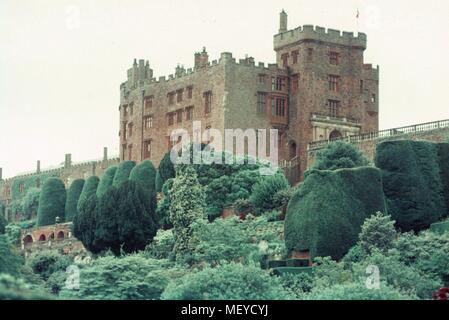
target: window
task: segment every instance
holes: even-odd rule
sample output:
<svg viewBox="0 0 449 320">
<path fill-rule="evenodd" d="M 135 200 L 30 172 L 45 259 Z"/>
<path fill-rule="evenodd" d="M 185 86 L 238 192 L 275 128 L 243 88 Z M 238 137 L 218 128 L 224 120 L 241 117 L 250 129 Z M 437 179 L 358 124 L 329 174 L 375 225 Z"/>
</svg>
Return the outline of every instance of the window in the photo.
<svg viewBox="0 0 449 320">
<path fill-rule="evenodd" d="M 275 97 L 273 97 L 271 101 L 272 101 L 272 115 L 275 116 L 280 117 L 284 117 L 286 113 L 285 112 L 285 98 Z"/>
<path fill-rule="evenodd" d="M 371 102 L 374 103 L 376 102 L 376 94 L 372 94 L 371 98 Z"/>
<path fill-rule="evenodd" d="M 132 159 L 132 155 L 133 145 L 131 144 L 129 145 L 128 146 L 128 160 L 131 160 Z"/>
<path fill-rule="evenodd" d="M 364 81 L 362 80 L 360 80 L 360 93 L 363 93 L 364 91 Z"/>
<path fill-rule="evenodd" d="M 24 193 L 25 191 L 25 186 L 23 183 L 19 185 L 19 191 L 20 193 Z"/>
<path fill-rule="evenodd" d="M 181 109 L 182 110 L 177 110 L 176 115 L 177 113 L 177 123 L 181 123 L 182 121 L 182 116 L 183 110 Z"/>
<path fill-rule="evenodd" d="M 276 80 L 276 90 L 278 91 L 282 91 L 284 89 L 284 85 L 285 79 L 282 77 L 277 77 Z"/>
<path fill-rule="evenodd" d="M 151 158 L 151 140 L 148 140 L 144 141 L 144 158 L 147 159 Z"/>
<path fill-rule="evenodd" d="M 299 86 L 299 74 L 293 74 L 291 78 L 291 90 L 292 94 L 296 94 L 298 90 Z"/>
<path fill-rule="evenodd" d="M 168 92 L 168 104 L 170 105 L 174 104 L 174 92 L 170 92 L 169 94 Z"/>
<path fill-rule="evenodd" d="M 328 110 L 329 116 L 334 118 L 338 117 L 338 111 L 340 103 L 339 101 L 333 100 L 328 100 Z"/>
<path fill-rule="evenodd" d="M 193 106 L 189 107 L 187 107 L 186 110 L 186 120 L 192 120 L 193 118 Z"/>
<path fill-rule="evenodd" d="M 308 48 L 307 51 L 307 60 L 308 62 L 312 62 L 313 60 L 313 56 L 314 52 L 313 48 Z"/>
<path fill-rule="evenodd" d="M 181 90 L 177 90 L 176 95 L 177 93 L 177 102 L 182 102 L 183 98 L 183 89 L 179 89 Z"/>
<path fill-rule="evenodd" d="M 126 140 L 128 136 L 127 135 L 127 123 L 125 122 L 123 122 L 123 138 Z"/>
<path fill-rule="evenodd" d="M 205 106 L 205 113 L 207 114 L 211 112 L 212 102 L 212 92 L 210 91 L 208 91 L 203 94 Z"/>
<path fill-rule="evenodd" d="M 266 104 L 266 94 L 261 92 L 260 91 L 257 95 L 257 110 L 258 114 L 265 114 Z"/>
<path fill-rule="evenodd" d="M 128 126 L 128 137 L 132 137 L 133 131 L 133 123 L 129 123 Z"/>
<path fill-rule="evenodd" d="M 329 85 L 329 89 L 330 91 L 339 92 L 339 87 L 340 77 L 336 75 L 329 75 L 328 77 Z"/>
<path fill-rule="evenodd" d="M 174 113 L 169 113 L 168 116 L 168 125 L 170 126 L 174 124 Z"/>
<path fill-rule="evenodd" d="M 330 64 L 335 65 L 339 65 L 339 54 L 336 52 L 330 52 L 329 57 Z"/>
<path fill-rule="evenodd" d="M 289 54 L 287 53 L 285 53 L 281 55 L 282 64 L 284 68 L 288 66 L 288 60 Z"/>
<path fill-rule="evenodd" d="M 153 104 L 153 96 L 147 96 L 149 97 L 145 97 L 145 109 L 147 110 L 152 108 Z"/>
<path fill-rule="evenodd" d="M 297 64 L 298 62 L 299 51 L 297 50 L 296 50 L 292 52 L 292 62 L 293 64 Z"/>
<path fill-rule="evenodd" d="M 275 91 L 276 89 L 276 79 L 277 78 L 273 77 L 271 79 L 271 87 L 272 91 Z"/>
<path fill-rule="evenodd" d="M 128 105 L 123 105 L 122 109 L 123 107 L 123 114 L 125 118 L 128 114 Z"/>
<path fill-rule="evenodd" d="M 191 86 L 187 87 L 187 95 L 188 99 L 191 99 L 193 95 L 193 88 L 194 87 Z"/>
<path fill-rule="evenodd" d="M 261 74 L 258 75 L 259 79 L 259 83 L 261 84 L 265 84 L 266 76 L 267 75 Z"/>
<path fill-rule="evenodd" d="M 129 106 L 129 113 L 131 117 L 133 114 L 133 104 L 132 102 Z"/>
<path fill-rule="evenodd" d="M 144 126 L 145 130 L 147 130 L 153 127 L 153 116 L 145 116 L 144 119 Z"/>
<path fill-rule="evenodd" d="M 122 146 L 123 154 L 122 152 L 123 156 L 122 154 L 122 160 L 125 160 L 127 150 L 127 146 L 128 145 L 124 144 Z"/>
</svg>

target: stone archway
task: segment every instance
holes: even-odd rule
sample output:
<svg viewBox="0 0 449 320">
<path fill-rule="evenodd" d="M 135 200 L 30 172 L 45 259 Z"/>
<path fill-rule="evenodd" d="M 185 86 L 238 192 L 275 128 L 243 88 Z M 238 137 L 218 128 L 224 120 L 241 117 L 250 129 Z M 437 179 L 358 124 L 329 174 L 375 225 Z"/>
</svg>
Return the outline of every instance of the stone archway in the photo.
<svg viewBox="0 0 449 320">
<path fill-rule="evenodd" d="M 39 241 L 46 241 L 46 237 L 45 234 L 41 234 L 38 240 Z"/>
<path fill-rule="evenodd" d="M 57 239 L 64 239 L 65 235 L 63 231 L 59 231 L 57 234 Z"/>
<path fill-rule="evenodd" d="M 30 244 L 33 243 L 33 239 L 31 235 L 27 234 L 29 235 L 26 235 L 23 239 L 23 243 L 25 246 Z"/>
<path fill-rule="evenodd" d="M 341 132 L 335 129 L 335 130 L 332 131 L 329 135 L 329 140 L 334 140 L 341 139 L 343 136 Z"/>
</svg>

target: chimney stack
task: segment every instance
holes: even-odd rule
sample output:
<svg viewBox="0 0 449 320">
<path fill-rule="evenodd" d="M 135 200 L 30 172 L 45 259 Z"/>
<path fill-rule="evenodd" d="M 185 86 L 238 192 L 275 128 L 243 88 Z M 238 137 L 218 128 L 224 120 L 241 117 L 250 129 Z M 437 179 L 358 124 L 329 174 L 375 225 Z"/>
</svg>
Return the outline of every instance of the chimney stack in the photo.
<svg viewBox="0 0 449 320">
<path fill-rule="evenodd" d="M 286 12 L 283 9 L 282 12 L 280 14 L 280 22 L 279 33 L 282 33 L 287 31 L 288 30 L 287 25 L 287 21 L 288 17 Z"/>
<path fill-rule="evenodd" d="M 105 161 L 105 163 L 108 159 L 108 148 L 106 147 L 104 147 L 103 152 L 103 161 Z"/>
<path fill-rule="evenodd" d="M 2 179 L 2 169 L 0 166 L 0 182 Z"/>
<path fill-rule="evenodd" d="M 65 162 L 64 167 L 65 169 L 70 168 L 72 164 L 71 155 L 72 154 L 66 154 L 65 157 Z"/>
<path fill-rule="evenodd" d="M 41 163 L 39 159 L 37 162 L 36 169 L 36 173 L 39 174 L 41 173 Z"/>
</svg>

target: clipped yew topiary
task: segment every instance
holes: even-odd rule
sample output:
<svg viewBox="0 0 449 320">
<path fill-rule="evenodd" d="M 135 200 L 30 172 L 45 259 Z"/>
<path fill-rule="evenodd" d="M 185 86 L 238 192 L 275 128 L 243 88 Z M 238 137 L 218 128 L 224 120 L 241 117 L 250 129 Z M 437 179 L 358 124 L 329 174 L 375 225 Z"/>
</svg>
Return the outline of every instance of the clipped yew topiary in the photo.
<svg viewBox="0 0 449 320">
<path fill-rule="evenodd" d="M 352 246 L 356 244 L 362 225 L 366 218 L 379 211 L 386 212 L 385 199 L 382 190 L 381 174 L 378 169 L 371 167 L 361 167 L 352 169 L 341 169 L 333 171 L 327 171 L 311 170 L 306 178 L 294 194 L 288 206 L 285 222 L 285 238 L 286 246 L 289 251 L 310 251 L 311 257 L 324 256 L 330 256 L 335 259 L 341 259 Z"/>
<path fill-rule="evenodd" d="M 439 149 L 438 152 L 440 168 L 441 178 L 443 190 L 443 195 L 444 197 L 447 210 L 445 216 L 449 216 L 449 143 L 441 143 L 438 145 Z"/>
<path fill-rule="evenodd" d="M 67 199 L 65 209 L 65 221 L 72 221 L 75 216 L 76 216 L 78 212 L 77 207 L 78 201 L 83 189 L 84 183 L 85 183 L 84 179 L 78 179 L 73 181 L 68 190 L 67 195 Z"/>
<path fill-rule="evenodd" d="M 163 184 L 170 178 L 174 178 L 176 174 L 174 166 L 170 158 L 170 152 L 167 152 L 164 156 L 160 163 L 158 168 L 158 172 L 160 177 L 160 184 L 159 182 L 158 187 L 160 186 L 160 190 L 158 189 L 159 193 L 162 189 Z"/>
<path fill-rule="evenodd" d="M 96 195 L 96 193 L 98 186 L 99 182 L 99 178 L 96 176 L 91 176 L 86 180 L 84 185 L 80 196 L 78 201 L 77 208 L 78 212 L 82 211 L 81 210 L 81 207 L 85 205 L 86 203 L 91 197 Z"/>
<path fill-rule="evenodd" d="M 377 146 L 375 162 L 377 167 L 381 169 L 382 173 L 383 186 L 387 202 L 389 213 L 396 222 L 396 227 L 404 231 L 414 230 L 419 231 L 429 227 L 432 223 L 436 222 L 447 213 L 440 164 L 440 159 L 444 159 L 447 155 L 444 148 L 435 143 L 424 141 L 396 140 L 383 142 Z"/>
<path fill-rule="evenodd" d="M 66 196 L 66 190 L 64 184 L 61 179 L 52 177 L 47 179 L 42 187 L 42 188 L 39 200 L 39 205 L 37 219 L 37 226 L 43 226 L 55 224 L 56 218 L 57 217 L 64 221 L 65 210 Z"/>
<path fill-rule="evenodd" d="M 129 181 L 135 181 L 143 189 L 143 193 L 146 199 L 146 203 L 151 207 L 151 211 L 155 211 L 157 202 L 156 201 L 156 192 L 155 188 L 156 170 L 154 166 L 151 161 L 147 160 L 141 162 L 136 166 L 132 170 L 129 177 Z"/>
<path fill-rule="evenodd" d="M 136 166 L 136 162 L 134 161 L 123 161 L 118 167 L 113 180 L 113 186 L 116 187 L 120 186 L 121 183 L 128 181 L 130 173 L 131 173 L 132 169 Z"/>
<path fill-rule="evenodd" d="M 106 193 L 112 186 L 113 184 L 114 177 L 118 168 L 117 166 L 112 166 L 108 168 L 107 168 L 101 177 L 100 180 L 96 193 L 97 197 L 99 197 Z"/>
</svg>

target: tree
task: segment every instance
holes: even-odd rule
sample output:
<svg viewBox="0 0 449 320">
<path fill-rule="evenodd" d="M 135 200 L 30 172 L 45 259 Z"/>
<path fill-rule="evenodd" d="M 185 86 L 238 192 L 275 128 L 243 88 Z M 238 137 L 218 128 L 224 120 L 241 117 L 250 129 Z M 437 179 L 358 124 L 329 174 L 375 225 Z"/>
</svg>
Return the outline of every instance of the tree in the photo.
<svg viewBox="0 0 449 320">
<path fill-rule="evenodd" d="M 159 164 L 158 170 L 160 177 L 161 184 L 161 188 L 165 182 L 169 179 L 171 178 L 175 178 L 176 173 L 175 170 L 174 165 L 171 160 L 170 157 L 170 152 L 167 152 L 164 156 Z"/>
<path fill-rule="evenodd" d="M 43 185 L 39 200 L 38 216 L 37 223 L 38 226 L 42 226 L 51 225 L 55 223 L 57 217 L 61 218 L 61 221 L 64 221 L 65 210 L 66 194 L 66 190 L 63 182 L 58 178 L 48 178 Z"/>
<path fill-rule="evenodd" d="M 13 275 L 18 275 L 20 267 L 22 264 L 22 259 L 17 255 L 12 246 L 5 235 L 0 235 L 0 274 L 5 273 Z"/>
<path fill-rule="evenodd" d="M 72 221 L 74 217 L 78 214 L 77 205 L 78 205 L 78 201 L 82 192 L 85 181 L 82 179 L 77 179 L 72 182 L 72 183 L 68 190 L 67 195 L 67 199 L 65 209 L 65 221 Z"/>
<path fill-rule="evenodd" d="M 5 233 L 5 228 L 8 223 L 7 222 L 4 216 L 0 212 L 0 235 Z"/>
<path fill-rule="evenodd" d="M 353 168 L 358 167 L 365 166 L 369 165 L 369 161 L 354 145 L 341 141 L 337 141 L 327 145 L 326 147 L 321 150 L 317 152 L 316 159 L 312 169 L 321 170 L 334 170 L 344 168 Z"/>
<path fill-rule="evenodd" d="M 397 233 L 394 226 L 395 221 L 392 221 L 390 216 L 384 214 L 378 211 L 376 214 L 366 219 L 362 227 L 361 232 L 359 236 L 359 242 L 361 247 L 368 253 L 370 253 L 372 248 L 376 248 L 380 250 L 387 250 L 391 248 L 396 237 L 397 237 Z"/>
<path fill-rule="evenodd" d="M 215 268 L 206 268 L 199 272 L 187 274 L 178 281 L 170 283 L 162 294 L 161 298 L 165 300 L 279 300 L 288 299 L 291 297 L 283 287 L 279 278 L 270 276 L 269 273 L 257 267 L 249 265 L 235 264 L 232 263 L 219 266 Z"/>
<path fill-rule="evenodd" d="M 119 187 L 121 183 L 123 183 L 129 179 L 130 174 L 132 170 L 136 165 L 136 161 L 123 161 L 119 165 L 114 177 L 113 182 L 113 186 L 115 187 Z"/>
<path fill-rule="evenodd" d="M 156 212 L 159 220 L 160 226 L 164 229 L 169 229 L 173 228 L 173 225 L 170 219 L 170 206 L 171 200 L 170 195 L 170 191 L 173 185 L 174 180 L 175 179 L 171 178 L 164 183 L 162 190 L 163 195 L 163 199 L 160 201 L 158 203 Z"/>
<path fill-rule="evenodd" d="M 22 210 L 24 215 L 27 219 L 31 219 L 33 217 L 37 215 L 37 210 L 38 212 L 40 194 L 41 190 L 38 188 L 30 188 L 22 200 Z"/>
<path fill-rule="evenodd" d="M 135 181 L 142 189 L 146 198 L 146 202 L 153 213 L 156 209 L 157 202 L 156 199 L 155 181 L 156 175 L 156 170 L 153 165 L 151 161 L 146 160 L 141 162 L 136 166 L 132 170 L 129 177 L 129 181 Z"/>
<path fill-rule="evenodd" d="M 62 255 L 55 251 L 40 251 L 32 254 L 27 261 L 27 265 L 30 266 L 34 273 L 38 274 L 42 279 L 46 280 L 54 273 L 60 271 L 64 271 L 65 273 L 67 267 L 71 265 L 74 261 L 67 255 Z"/>
<path fill-rule="evenodd" d="M 160 173 L 159 169 L 158 171 L 157 169 L 155 183 L 156 191 L 158 192 L 162 192 L 162 190 L 164 182 L 163 183 Z"/>
<path fill-rule="evenodd" d="M 82 211 L 81 210 L 81 207 L 85 207 L 86 203 L 92 196 L 96 197 L 96 193 L 98 186 L 99 182 L 99 178 L 96 176 L 91 176 L 85 181 L 81 194 L 80 194 L 77 206 L 78 212 Z"/>
<path fill-rule="evenodd" d="M 170 210 L 170 219 L 174 227 L 175 242 L 174 251 L 176 258 L 180 257 L 187 252 L 192 250 L 192 244 L 190 243 L 192 234 L 192 225 L 196 220 L 205 218 L 204 208 L 205 206 L 205 195 L 202 186 L 199 184 L 195 170 L 190 166 L 179 166 L 177 169 L 177 176 L 174 181 L 170 196 L 171 197 Z"/>
<path fill-rule="evenodd" d="M 96 212 L 96 208 L 98 200 L 95 194 L 91 194 L 85 201 L 79 202 L 78 207 L 78 214 L 74 217 L 73 222 L 73 228 L 74 236 L 83 243 L 83 244 L 90 252 L 95 253 L 101 252 L 102 248 L 97 248 L 95 244 L 96 221 L 97 219 Z M 88 183 L 89 179 L 88 179 L 85 185 Z"/>
<path fill-rule="evenodd" d="M 256 213 L 260 215 L 261 214 L 266 211 L 269 211 L 275 209 L 277 205 L 274 200 L 274 198 L 277 192 L 288 189 L 290 187 L 288 181 L 282 173 L 278 173 L 273 175 L 262 177 L 259 182 L 254 185 L 250 199 L 254 206 Z"/>
<path fill-rule="evenodd" d="M 106 193 L 111 187 L 112 187 L 114 178 L 118 168 L 117 166 L 109 166 L 105 171 L 101 177 L 100 180 L 96 193 L 97 197 L 99 197 Z"/>
</svg>

